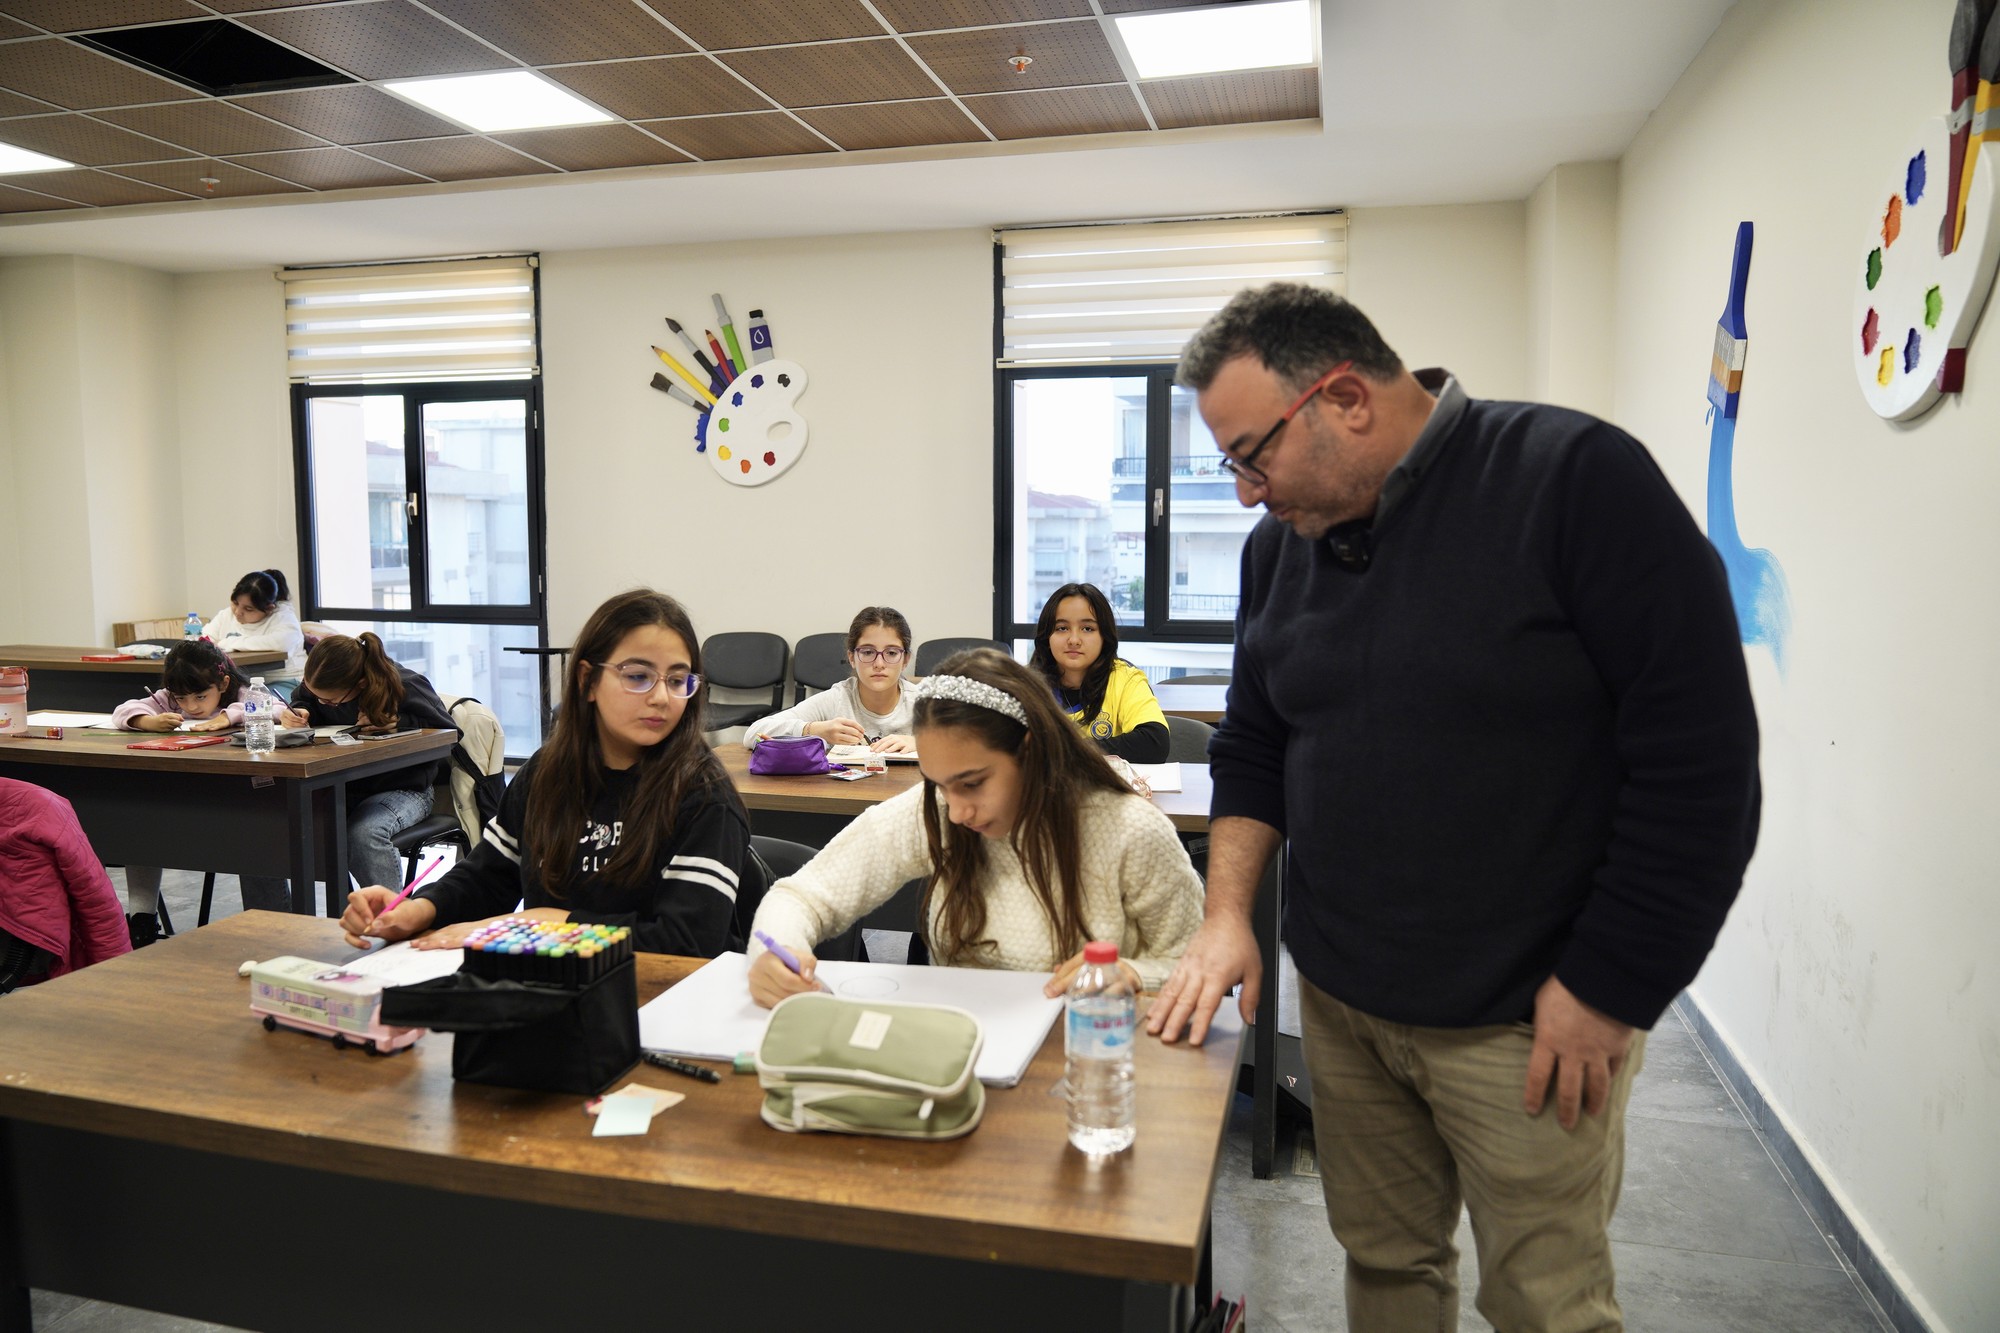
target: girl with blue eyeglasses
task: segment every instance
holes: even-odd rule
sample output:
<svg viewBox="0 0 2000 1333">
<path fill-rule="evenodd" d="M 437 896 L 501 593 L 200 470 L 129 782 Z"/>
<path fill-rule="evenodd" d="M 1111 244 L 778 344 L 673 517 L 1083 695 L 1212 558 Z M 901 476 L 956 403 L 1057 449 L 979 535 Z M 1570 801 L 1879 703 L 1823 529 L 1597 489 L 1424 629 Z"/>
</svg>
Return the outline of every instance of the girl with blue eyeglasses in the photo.
<svg viewBox="0 0 2000 1333">
<path fill-rule="evenodd" d="M 792 708 L 760 720 L 746 730 L 745 744 L 753 748 L 765 737 L 819 736 L 830 746 L 866 744 L 883 753 L 912 753 L 916 747 L 911 733 L 914 690 L 901 676 L 910 654 L 911 630 L 907 619 L 892 607 L 865 607 L 854 617 L 846 636 L 847 657 L 853 674 L 837 685 L 800 701 Z"/>
<path fill-rule="evenodd" d="M 341 924 L 357 948 L 369 937 L 393 941 L 429 932 L 416 947 L 456 948 L 481 924 L 503 915 L 630 926 L 637 950 L 710 957 L 743 943 L 733 921 L 738 886 L 753 870 L 746 812 L 703 735 L 699 638 L 678 601 L 642 588 L 614 597 L 595 611 L 576 638 L 564 696 L 551 736 L 514 778 L 470 857 L 387 913 L 395 891 L 376 885 L 351 894 Z"/>
</svg>

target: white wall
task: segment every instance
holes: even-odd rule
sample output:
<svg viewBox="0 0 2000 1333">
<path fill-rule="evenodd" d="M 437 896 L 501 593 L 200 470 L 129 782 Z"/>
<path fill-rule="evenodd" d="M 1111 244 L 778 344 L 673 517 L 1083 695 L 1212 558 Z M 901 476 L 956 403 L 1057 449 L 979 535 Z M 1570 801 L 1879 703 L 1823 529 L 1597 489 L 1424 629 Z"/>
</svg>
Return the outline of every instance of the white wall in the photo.
<svg viewBox="0 0 2000 1333">
<path fill-rule="evenodd" d="M 1617 417 L 1651 446 L 1697 515 L 1703 514 L 1708 435 L 1702 393 L 1738 221 L 1757 225 L 1746 307 L 1750 341 L 1736 446 L 1734 490 L 1743 539 L 1776 555 L 1788 579 L 1795 621 L 1786 676 L 1763 649 L 1749 650 L 1764 738 L 1765 822 L 1746 888 L 1694 992 L 1866 1235 L 1938 1327 L 1968 1333 L 2000 1327 L 2000 907 L 1993 876 L 2000 861 L 2000 602 L 1992 586 L 2000 561 L 2000 333 L 1991 312 L 1970 351 L 1965 393 L 1907 428 L 1884 423 L 1866 408 L 1849 367 L 1852 289 L 1870 230 L 1921 122 L 1946 111 L 1949 0 L 1919 0 L 1889 12 L 1858 0 L 1741 0 L 1622 159 L 1617 309 Z"/>
<path fill-rule="evenodd" d="M 1551 170 L 1528 198 L 1526 210 L 1526 277 L 1528 292 L 1529 397 L 1535 401 L 1559 404 L 1609 419 L 1613 416 L 1618 170 L 1617 162 L 1564 163 Z"/>
<path fill-rule="evenodd" d="M 11 325 L 5 314 L 8 283 L 5 267 L 0 267 L 0 568 L 8 572 L 0 578 L 0 642 L 19 642 L 23 626 L 20 566 L 19 496 L 20 482 L 16 467 L 13 428 L 15 392 L 9 331 Z"/>
<path fill-rule="evenodd" d="M 1441 366 L 1453 372 L 1471 395 L 1516 400 L 1528 395 L 1526 245 L 1526 211 L 1521 203 L 1355 209 L 1350 220 L 1349 296 L 1372 320 L 1410 368 Z"/>
</svg>

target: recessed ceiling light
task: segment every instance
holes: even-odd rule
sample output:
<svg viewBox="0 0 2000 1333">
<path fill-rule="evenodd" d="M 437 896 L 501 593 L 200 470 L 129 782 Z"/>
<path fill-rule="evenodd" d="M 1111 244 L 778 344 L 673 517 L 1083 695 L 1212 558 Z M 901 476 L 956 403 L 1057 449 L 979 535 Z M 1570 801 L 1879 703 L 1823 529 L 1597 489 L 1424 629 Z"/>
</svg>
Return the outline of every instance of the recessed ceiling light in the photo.
<svg viewBox="0 0 2000 1333">
<path fill-rule="evenodd" d="M 385 82 L 378 86 L 482 133 L 611 122 L 615 118 L 555 84 L 523 69 L 502 72 Z"/>
<path fill-rule="evenodd" d="M 1309 0 L 1277 0 L 1273 3 L 1250 3 L 1158 13 L 1144 13 L 1118 16 L 1114 20 L 1141 80 L 1308 64 L 1315 58 Z"/>
<path fill-rule="evenodd" d="M 0 175 L 47 171 L 74 168 L 77 164 L 0 142 Z"/>
</svg>

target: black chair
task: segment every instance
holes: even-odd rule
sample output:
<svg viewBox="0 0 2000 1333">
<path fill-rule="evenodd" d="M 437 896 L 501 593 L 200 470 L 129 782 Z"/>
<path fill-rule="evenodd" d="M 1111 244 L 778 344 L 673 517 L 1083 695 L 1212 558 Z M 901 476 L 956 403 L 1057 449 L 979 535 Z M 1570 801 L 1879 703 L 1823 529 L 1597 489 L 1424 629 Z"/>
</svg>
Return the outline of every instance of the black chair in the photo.
<svg viewBox="0 0 2000 1333">
<path fill-rule="evenodd" d="M 1208 763 L 1208 740 L 1214 733 L 1215 727 L 1197 719 L 1170 714 L 1166 717 L 1170 738 L 1169 751 L 1166 762 L 1192 763 Z"/>
<path fill-rule="evenodd" d="M 470 853 L 471 842 L 457 815 L 450 783 L 451 768 L 447 765 L 442 779 L 434 788 L 433 812 L 411 826 L 392 836 L 391 843 L 404 862 L 403 886 L 410 883 L 424 847 L 454 846 L 462 857 Z"/>
<path fill-rule="evenodd" d="M 982 647 L 993 647 L 1004 653 L 1009 652 L 1008 645 L 995 640 L 982 638 L 943 638 L 926 641 L 919 646 L 915 657 L 914 674 L 918 677 L 929 676 L 943 660 L 960 651 Z"/>
<path fill-rule="evenodd" d="M 1224 673 L 1189 675 L 1167 679 L 1160 683 L 1164 685 L 1229 685 L 1232 680 L 1231 673 Z"/>
<path fill-rule="evenodd" d="M 818 849 L 796 842 L 754 834 L 750 840 L 752 852 L 766 871 L 766 881 L 752 892 L 739 882 L 736 904 L 736 921 L 743 938 L 748 941 L 757 909 L 769 887 L 779 879 L 796 872 L 817 854 Z M 814 957 L 824 961 L 858 961 L 862 955 L 861 924 L 857 922 L 841 935 L 822 941 L 813 948 Z"/>
<path fill-rule="evenodd" d="M 835 687 L 848 676 L 845 634 L 835 632 L 809 635 L 799 640 L 793 649 L 792 674 L 796 686 L 795 701 L 805 698 L 805 690 L 822 691 Z"/>
<path fill-rule="evenodd" d="M 55 956 L 47 951 L 0 928 L 0 994 L 6 994 L 25 982 L 46 975 L 54 964 Z"/>
<path fill-rule="evenodd" d="M 711 636 L 702 643 L 703 673 L 707 689 L 721 688 L 749 690 L 769 689 L 770 701 L 744 704 L 715 702 L 711 694 L 708 700 L 706 730 L 719 731 L 751 722 L 782 710 L 790 651 L 788 643 L 778 635 L 765 632 L 730 632 Z"/>
</svg>

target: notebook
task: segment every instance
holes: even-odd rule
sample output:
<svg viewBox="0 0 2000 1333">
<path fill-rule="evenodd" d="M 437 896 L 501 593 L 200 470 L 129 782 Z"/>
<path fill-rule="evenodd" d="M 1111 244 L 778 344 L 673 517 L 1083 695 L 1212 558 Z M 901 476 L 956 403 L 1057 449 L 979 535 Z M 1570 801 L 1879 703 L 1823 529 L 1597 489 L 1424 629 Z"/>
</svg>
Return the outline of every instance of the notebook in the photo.
<svg viewBox="0 0 2000 1333">
<path fill-rule="evenodd" d="M 1041 992 L 1052 974 L 961 968 L 822 961 L 816 973 L 839 996 L 947 1005 L 967 1010 L 979 1019 L 985 1039 L 974 1073 L 987 1086 L 1010 1087 L 1018 1083 L 1064 1007 L 1062 999 L 1046 999 Z M 639 1009 L 641 1046 L 688 1058 L 728 1061 L 759 1046 L 771 1012 L 756 1005 L 749 994 L 747 955 L 725 952 Z"/>
<path fill-rule="evenodd" d="M 827 758 L 830 763 L 852 766 L 863 766 L 873 753 L 868 745 L 836 745 L 828 747 Z M 920 757 L 915 753 L 891 753 L 875 756 L 892 763 L 916 763 Z"/>
</svg>

